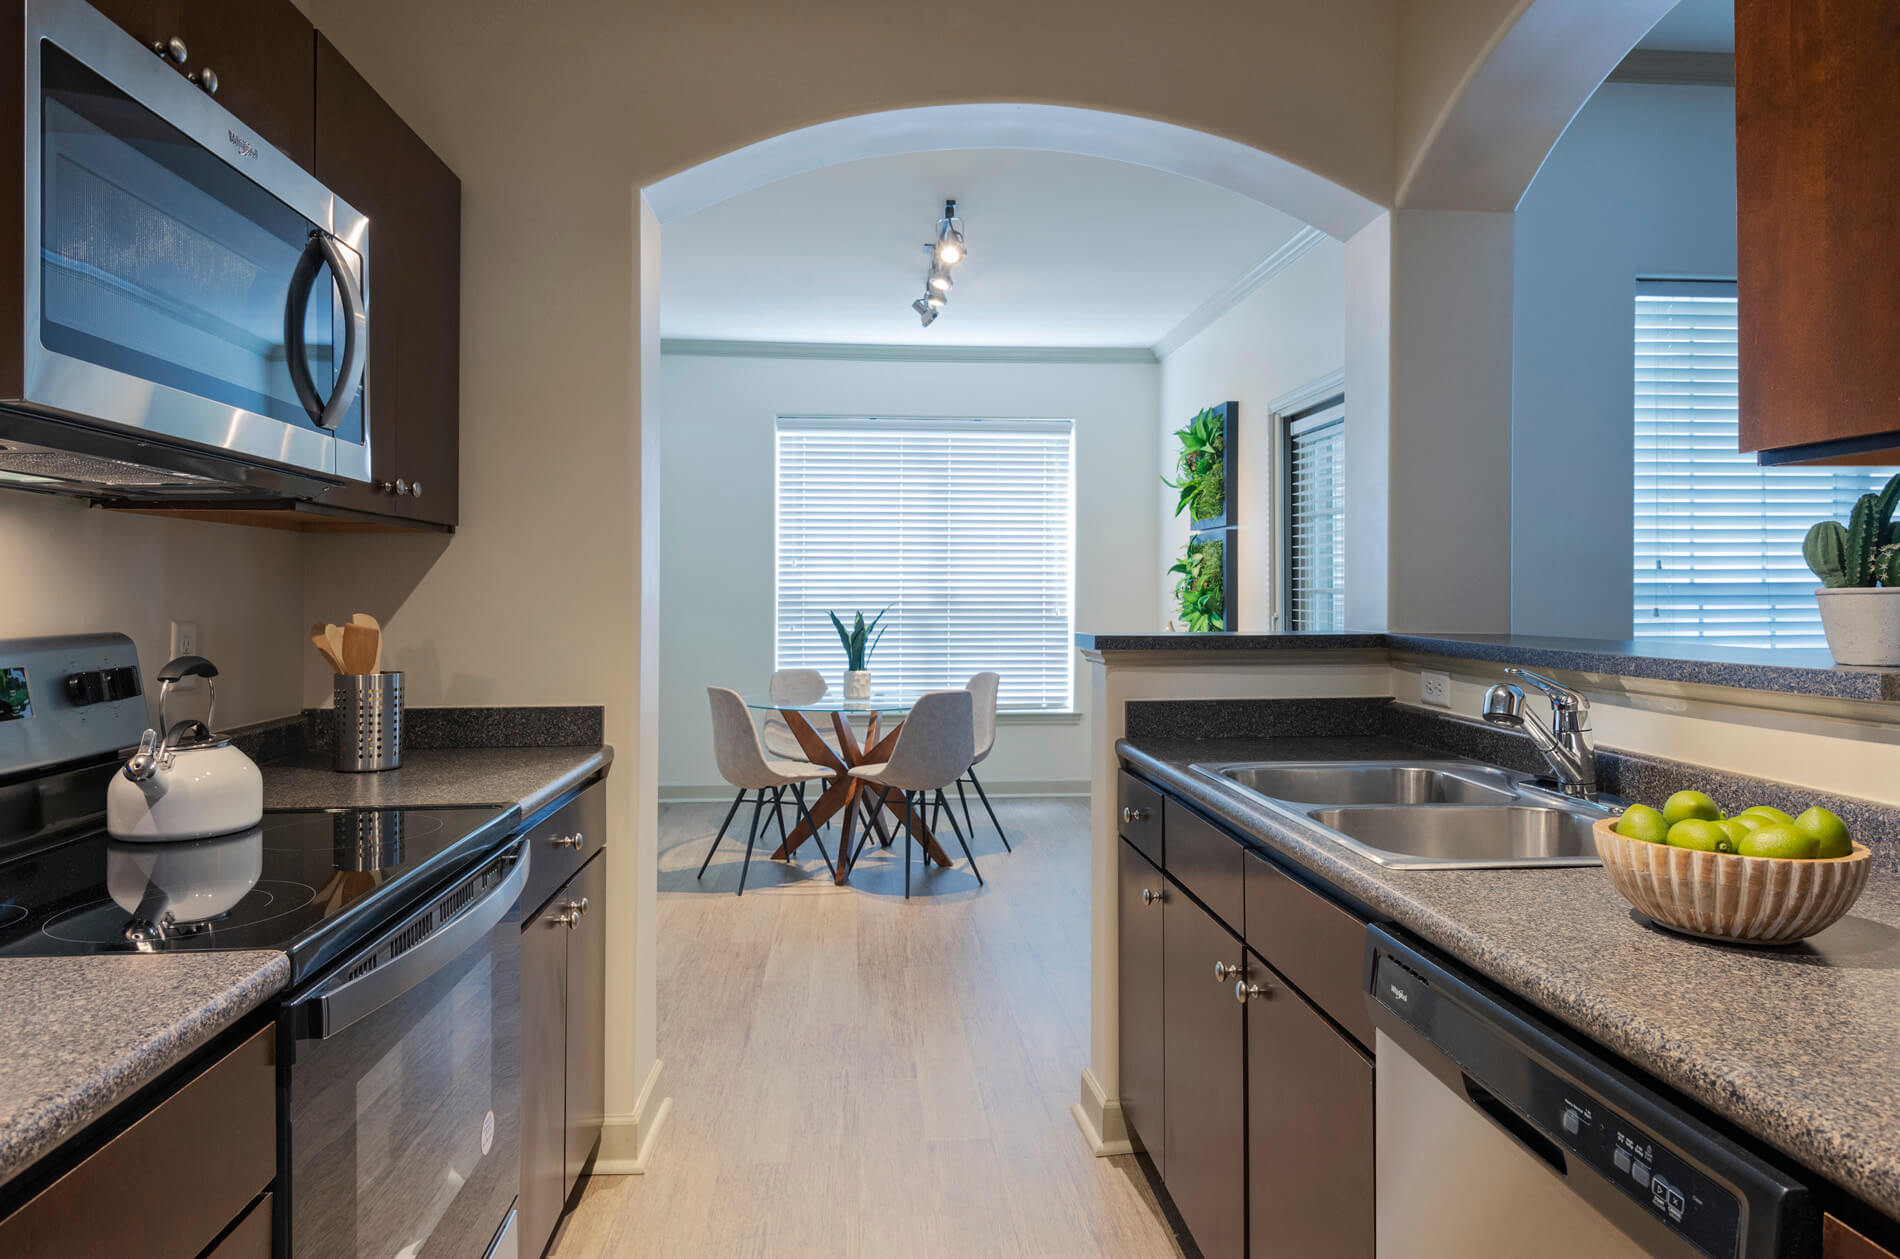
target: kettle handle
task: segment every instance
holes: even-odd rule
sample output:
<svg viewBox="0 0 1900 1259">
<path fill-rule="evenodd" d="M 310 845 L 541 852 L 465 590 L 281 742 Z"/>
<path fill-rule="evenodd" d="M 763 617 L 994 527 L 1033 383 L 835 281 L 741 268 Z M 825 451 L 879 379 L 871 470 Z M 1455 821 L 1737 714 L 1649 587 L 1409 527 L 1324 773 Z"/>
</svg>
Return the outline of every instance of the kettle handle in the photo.
<svg viewBox="0 0 1900 1259">
<path fill-rule="evenodd" d="M 207 678 L 215 678 L 219 671 L 213 663 L 204 657 L 196 655 L 185 655 L 174 658 L 163 666 L 156 676 L 160 682 L 177 682 L 189 677 L 200 676 Z"/>
</svg>

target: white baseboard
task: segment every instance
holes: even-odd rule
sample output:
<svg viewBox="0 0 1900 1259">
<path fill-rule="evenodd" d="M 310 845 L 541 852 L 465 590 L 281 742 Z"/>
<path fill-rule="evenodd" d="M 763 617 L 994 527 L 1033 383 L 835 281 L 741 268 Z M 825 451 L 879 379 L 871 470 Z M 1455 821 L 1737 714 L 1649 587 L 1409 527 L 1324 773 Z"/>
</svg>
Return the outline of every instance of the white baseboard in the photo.
<svg viewBox="0 0 1900 1259">
<path fill-rule="evenodd" d="M 1135 1147 L 1129 1136 L 1119 1101 L 1107 1098 L 1090 1068 L 1085 1067 L 1080 1075 L 1081 1099 L 1071 1106 L 1071 1112 L 1092 1153 L 1100 1158 L 1135 1153 Z"/>
<path fill-rule="evenodd" d="M 1089 798 L 1091 785 L 1085 780 L 1033 780 L 993 782 L 984 778 L 984 791 L 993 799 L 1010 799 Z M 736 791 L 731 786 L 711 784 L 684 785 L 661 785 L 658 789 L 658 799 L 662 804 L 714 803 L 729 805 Z M 972 809 L 979 808 L 975 792 L 969 792 Z"/>
<path fill-rule="evenodd" d="M 642 1175 L 647 1171 L 656 1143 L 672 1105 L 671 1097 L 658 1097 L 658 1086 L 664 1062 L 656 1059 L 630 1113 L 605 1116 L 600 1148 L 592 1173 L 599 1176 Z"/>
</svg>

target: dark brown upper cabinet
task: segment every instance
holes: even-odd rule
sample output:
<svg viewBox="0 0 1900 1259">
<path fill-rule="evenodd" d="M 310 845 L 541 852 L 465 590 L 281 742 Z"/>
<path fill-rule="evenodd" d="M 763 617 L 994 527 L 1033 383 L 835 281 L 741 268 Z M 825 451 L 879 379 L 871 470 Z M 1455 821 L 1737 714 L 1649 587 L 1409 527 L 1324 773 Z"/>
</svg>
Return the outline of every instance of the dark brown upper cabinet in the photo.
<svg viewBox="0 0 1900 1259">
<path fill-rule="evenodd" d="M 1900 358 L 1887 343 L 1900 315 L 1900 107 L 1900 6 L 1889 0 L 1738 0 L 1736 7 L 1736 115 L 1739 269 L 1740 448 L 1767 463 L 1900 463 Z"/>
<path fill-rule="evenodd" d="M 202 88 L 215 87 L 214 97 L 260 138 L 309 170 L 312 164 L 315 99 L 313 71 L 314 27 L 288 0 L 93 0 L 94 6 L 148 47 L 170 49 L 175 39 L 185 59 L 167 55 L 167 62 Z"/>
<path fill-rule="evenodd" d="M 317 108 L 314 175 L 369 220 L 367 300 L 370 314 L 370 355 L 366 381 L 369 403 L 372 483 L 346 485 L 325 495 L 323 504 L 440 525 L 454 525 L 458 510 L 460 181 L 320 33 L 315 58 Z"/>
</svg>

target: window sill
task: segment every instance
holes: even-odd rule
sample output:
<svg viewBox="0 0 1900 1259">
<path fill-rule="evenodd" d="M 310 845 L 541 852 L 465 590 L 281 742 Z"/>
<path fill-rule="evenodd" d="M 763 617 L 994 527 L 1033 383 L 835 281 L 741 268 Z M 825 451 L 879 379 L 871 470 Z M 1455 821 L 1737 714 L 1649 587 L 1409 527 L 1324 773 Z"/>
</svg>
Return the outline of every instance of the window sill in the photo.
<svg viewBox="0 0 1900 1259">
<path fill-rule="evenodd" d="M 1079 724 L 1083 719 L 1083 714 L 1075 711 L 999 711 L 996 718 L 998 725 L 1070 725 Z"/>
</svg>

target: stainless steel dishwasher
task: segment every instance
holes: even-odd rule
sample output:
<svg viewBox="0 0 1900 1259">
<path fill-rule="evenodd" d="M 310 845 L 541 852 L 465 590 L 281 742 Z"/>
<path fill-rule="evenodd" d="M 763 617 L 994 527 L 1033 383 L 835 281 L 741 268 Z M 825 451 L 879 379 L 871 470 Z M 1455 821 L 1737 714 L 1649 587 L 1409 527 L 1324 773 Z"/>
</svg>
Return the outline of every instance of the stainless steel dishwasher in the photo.
<svg viewBox="0 0 1900 1259">
<path fill-rule="evenodd" d="M 1555 1030 L 1385 928 L 1369 929 L 1367 978 L 1376 1030 L 1376 1249 L 1379 1259 L 1812 1259 L 1820 1253 L 1818 1218 L 1809 1192 L 1797 1177 L 1722 1134 L 1584 1042 Z"/>
</svg>

